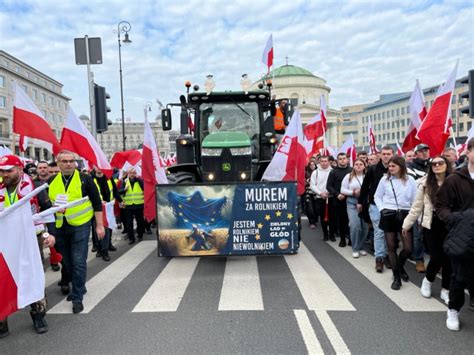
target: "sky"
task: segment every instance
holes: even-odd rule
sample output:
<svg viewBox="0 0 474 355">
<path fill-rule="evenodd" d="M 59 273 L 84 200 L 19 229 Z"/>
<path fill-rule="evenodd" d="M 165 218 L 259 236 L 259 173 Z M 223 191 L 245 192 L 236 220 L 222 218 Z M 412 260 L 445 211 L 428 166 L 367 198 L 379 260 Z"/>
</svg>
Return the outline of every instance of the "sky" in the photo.
<svg viewBox="0 0 474 355">
<path fill-rule="evenodd" d="M 253 81 L 259 79 L 267 69 L 260 59 L 268 37 L 272 33 L 275 54 L 274 67 L 285 65 L 287 55 L 289 64 L 302 67 L 325 79 L 330 88 L 329 107 L 339 109 L 343 106 L 374 102 L 381 94 L 411 91 L 417 78 L 423 88 L 436 85 L 444 81 L 459 59 L 458 78 L 467 75 L 468 70 L 474 68 L 474 6 L 472 0 L 430 1 L 426 0 L 318 1 L 216 0 L 158 1 L 154 0 L 128 1 L 111 0 L 107 1 L 0 0 L 0 48 L 63 84 L 63 93 L 72 99 L 70 103 L 77 114 L 89 114 L 86 66 L 75 65 L 74 37 L 101 37 L 104 64 L 92 66 L 96 83 L 105 86 L 111 97 L 109 104 L 112 111 L 108 116 L 114 121 L 121 116 L 117 26 L 120 21 L 128 21 L 131 25 L 129 36 L 133 43 L 122 46 L 122 61 L 125 116 L 133 121 L 143 121 L 145 105 L 151 104 L 153 117 L 158 114 L 157 98 L 163 103 L 176 102 L 185 91 L 184 82 L 188 80 L 202 87 L 207 75 L 213 74 L 217 90 L 239 90 L 241 75 L 246 72 Z"/>
</svg>

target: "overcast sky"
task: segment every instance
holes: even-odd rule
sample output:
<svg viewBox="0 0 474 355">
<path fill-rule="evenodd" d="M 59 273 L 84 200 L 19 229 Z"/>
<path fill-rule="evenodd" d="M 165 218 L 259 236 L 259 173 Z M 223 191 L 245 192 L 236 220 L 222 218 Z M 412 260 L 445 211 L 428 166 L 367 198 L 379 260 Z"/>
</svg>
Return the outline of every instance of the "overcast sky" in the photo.
<svg viewBox="0 0 474 355">
<path fill-rule="evenodd" d="M 468 70 L 474 68 L 474 13 L 472 0 L 429 1 L 417 0 L 375 1 L 265 1 L 261 0 L 207 1 L 160 1 L 152 0 L 130 1 L 100 1 L 0 0 L 0 48 L 64 84 L 63 93 L 72 99 L 71 104 L 77 114 L 88 113 L 86 67 L 75 65 L 73 38 L 86 36 L 102 38 L 103 64 L 92 66 L 96 82 L 106 87 L 111 96 L 112 120 L 120 117 L 120 100 L 117 35 L 117 24 L 123 20 L 130 21 L 132 28 L 129 34 L 132 44 L 122 46 L 125 116 L 142 122 L 144 105 L 153 101 L 153 115 L 158 114 L 157 97 L 164 103 L 177 102 L 187 80 L 202 87 L 207 74 L 213 74 L 217 90 L 239 89 L 241 73 L 248 73 L 252 80 L 259 79 L 266 69 L 260 58 L 268 36 L 273 33 L 275 66 L 285 65 L 285 55 L 291 64 L 300 66 L 325 79 L 330 88 L 329 107 L 338 109 L 342 106 L 372 102 L 384 93 L 411 91 L 417 78 L 423 87 L 435 85 L 445 80 L 459 58 L 458 77 L 466 75 Z"/>
</svg>

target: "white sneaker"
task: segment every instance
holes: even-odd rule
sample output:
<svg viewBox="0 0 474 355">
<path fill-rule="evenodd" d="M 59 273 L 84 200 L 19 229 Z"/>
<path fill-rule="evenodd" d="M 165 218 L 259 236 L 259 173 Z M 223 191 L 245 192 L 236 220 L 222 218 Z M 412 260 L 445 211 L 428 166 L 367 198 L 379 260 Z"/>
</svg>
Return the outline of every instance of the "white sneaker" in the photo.
<svg viewBox="0 0 474 355">
<path fill-rule="evenodd" d="M 421 292 L 422 296 L 426 298 L 430 298 L 431 296 L 431 287 L 432 283 L 427 280 L 426 277 L 425 277 L 422 282 L 421 288 Z"/>
<path fill-rule="evenodd" d="M 447 306 L 449 303 L 449 290 L 443 288 L 442 290 L 441 288 L 441 292 L 440 297 L 445 303 Z"/>
<path fill-rule="evenodd" d="M 353 258 L 359 258 L 360 255 L 359 252 L 353 252 L 352 255 Z"/>
<path fill-rule="evenodd" d="M 361 256 L 366 256 L 367 254 L 368 253 L 364 250 L 360 250 L 359 253 Z"/>
<path fill-rule="evenodd" d="M 448 309 L 447 314 L 447 316 L 446 325 L 449 330 L 455 331 L 459 331 L 460 323 L 459 325 L 458 311 L 457 311 L 453 309 Z"/>
</svg>

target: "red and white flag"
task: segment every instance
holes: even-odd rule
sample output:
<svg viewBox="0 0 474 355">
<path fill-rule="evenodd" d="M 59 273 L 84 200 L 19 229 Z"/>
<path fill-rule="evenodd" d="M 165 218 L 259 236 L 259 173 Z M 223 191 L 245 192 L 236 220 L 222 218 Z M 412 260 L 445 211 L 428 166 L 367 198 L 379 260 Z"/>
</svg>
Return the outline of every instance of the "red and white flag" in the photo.
<svg viewBox="0 0 474 355">
<path fill-rule="evenodd" d="M 378 153 L 378 152 L 376 144 L 376 138 L 371 124 L 371 120 L 369 116 L 368 119 L 368 124 L 367 128 L 369 147 L 369 154 L 374 154 Z"/>
<path fill-rule="evenodd" d="M 417 145 L 422 142 L 416 138 L 417 133 L 422 121 L 423 121 L 427 114 L 427 111 L 425 105 L 425 100 L 423 92 L 417 79 L 415 87 L 412 93 L 409 101 L 410 113 L 410 124 L 407 129 L 406 136 L 402 145 L 402 150 L 406 152 L 413 149 Z"/>
<path fill-rule="evenodd" d="M 43 298 L 44 296 L 45 278 L 37 240 L 30 201 L 33 198 L 42 190 L 48 186 L 44 186 L 36 189 L 24 196 L 17 202 L 10 206 L 0 213 L 0 223 L 2 230 L 2 235 L 0 242 L 0 319 L 4 319 L 19 309 L 23 308 Z"/>
<path fill-rule="evenodd" d="M 324 148 L 325 138 L 325 133 L 327 129 L 327 120 L 326 118 L 327 108 L 324 96 L 321 94 L 320 101 L 320 113 L 315 116 L 303 129 L 304 137 L 304 145 L 307 153 L 307 157 L 309 158 L 317 154 Z"/>
<path fill-rule="evenodd" d="M 109 202 L 103 202 L 103 209 L 102 207 L 103 213 L 103 221 L 104 227 L 108 228 L 113 230 L 117 228 L 117 225 L 114 213 L 114 210 L 115 200 L 113 200 Z"/>
<path fill-rule="evenodd" d="M 399 144 L 397 140 L 396 146 L 397 144 L 397 155 L 401 157 L 405 156 L 405 154 Z"/>
<path fill-rule="evenodd" d="M 270 68 L 273 64 L 273 59 L 274 55 L 273 50 L 273 45 L 272 34 L 271 34 L 268 39 L 264 50 L 262 56 L 262 62 L 267 66 L 268 70 L 269 73 L 270 69 Z"/>
<path fill-rule="evenodd" d="M 278 148 L 262 177 L 262 180 L 273 181 L 297 181 L 297 191 L 298 195 L 302 195 L 305 191 L 305 175 L 306 153 L 303 143 L 304 143 L 303 132 L 299 111 L 295 110 L 284 135 Z"/>
<path fill-rule="evenodd" d="M 123 169 L 123 168 L 126 162 L 132 166 L 135 166 L 141 162 L 142 156 L 141 152 L 138 150 L 129 150 L 127 151 L 122 151 L 114 153 L 114 154 L 110 162 L 110 165 L 115 168 L 119 169 Z"/>
<path fill-rule="evenodd" d="M 451 101 L 455 85 L 458 63 L 456 63 L 446 82 L 441 85 L 438 90 L 434 102 L 425 118 L 421 123 L 416 138 L 430 147 L 430 155 L 433 156 L 440 155 L 444 149 L 449 136 L 450 114 Z"/>
<path fill-rule="evenodd" d="M 168 182 L 164 168 L 162 166 L 156 144 L 151 128 L 147 119 L 145 117 L 144 132 L 144 140 L 142 154 L 142 178 L 144 182 L 144 216 L 147 221 L 150 222 L 156 217 L 156 184 L 167 184 Z"/>
<path fill-rule="evenodd" d="M 62 148 L 76 153 L 81 157 L 88 161 L 89 164 L 98 168 L 109 178 L 111 177 L 113 170 L 106 157 L 106 156 L 92 135 L 81 120 L 76 116 L 71 107 L 69 107 L 65 124 L 62 132 L 61 143 Z"/>
<path fill-rule="evenodd" d="M 25 152 L 27 150 L 28 142 L 28 137 L 26 137 L 23 135 L 21 135 L 19 141 L 19 148 L 20 152 Z"/>
<path fill-rule="evenodd" d="M 44 148 L 55 154 L 59 152 L 61 148 L 53 131 L 42 113 L 36 106 L 23 89 L 15 83 L 13 84 L 14 90 L 13 119 L 13 132 L 19 134 L 20 136 L 34 138 L 45 142 Z"/>
<path fill-rule="evenodd" d="M 349 138 L 345 141 L 339 150 L 339 153 L 344 153 L 346 154 L 350 164 L 350 166 L 353 166 L 353 164 L 356 159 L 357 155 L 355 143 L 353 137 L 352 133 Z"/>
</svg>

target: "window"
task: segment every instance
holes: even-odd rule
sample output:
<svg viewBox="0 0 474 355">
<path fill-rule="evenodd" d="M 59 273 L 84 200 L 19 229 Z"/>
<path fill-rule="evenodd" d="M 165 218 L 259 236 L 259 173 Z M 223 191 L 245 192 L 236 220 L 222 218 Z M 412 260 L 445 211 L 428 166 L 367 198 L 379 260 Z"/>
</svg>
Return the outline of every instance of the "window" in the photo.
<svg viewBox="0 0 474 355">
<path fill-rule="evenodd" d="M 382 129 L 385 130 L 385 123 L 382 123 Z"/>
<path fill-rule="evenodd" d="M 459 124 L 459 130 L 460 132 L 464 130 L 464 123 L 462 122 L 460 123 Z"/>
<path fill-rule="evenodd" d="M 54 101 L 53 97 L 49 97 L 49 101 L 51 106 L 54 106 Z"/>
<path fill-rule="evenodd" d="M 23 84 L 20 85 L 20 86 L 24 91 L 25 93 L 29 92 L 27 90 L 27 86 Z"/>
<path fill-rule="evenodd" d="M 395 139 L 395 133 L 392 133 L 392 139 Z"/>
<path fill-rule="evenodd" d="M 406 125 L 408 126 L 410 123 L 410 119 L 406 119 Z"/>
<path fill-rule="evenodd" d="M 382 119 L 385 119 L 385 112 L 382 112 Z"/>
<path fill-rule="evenodd" d="M 54 122 L 55 120 L 55 114 L 54 113 L 50 113 L 50 118 L 51 122 Z"/>
<path fill-rule="evenodd" d="M 36 89 L 32 89 L 32 96 L 33 100 L 37 100 L 38 98 L 38 91 Z"/>
<path fill-rule="evenodd" d="M 386 114 L 387 118 L 390 118 L 390 111 L 387 111 L 387 116 Z"/>
<path fill-rule="evenodd" d="M 19 66 L 15 66 L 15 71 L 19 73 L 20 69 L 19 70 Z"/>
<path fill-rule="evenodd" d="M 44 103 L 46 103 L 46 96 L 43 92 L 41 95 L 41 101 Z"/>
<path fill-rule="evenodd" d="M 64 103 L 63 106 L 63 107 L 66 112 L 67 108 L 67 103 Z"/>
<path fill-rule="evenodd" d="M 0 108 L 6 108 L 6 97 L 4 96 L 0 96 Z"/>
<path fill-rule="evenodd" d="M 38 78 L 36 75 L 33 79 L 35 83 L 36 82 L 37 83 L 38 82 Z"/>
<path fill-rule="evenodd" d="M 397 135 L 397 140 L 400 140 L 400 133 L 398 130 Z"/>
<path fill-rule="evenodd" d="M 452 95 L 452 98 L 451 103 L 454 104 L 456 103 L 456 95 Z"/>
<path fill-rule="evenodd" d="M 393 108 L 391 111 L 391 117 L 394 117 L 395 115 L 395 111 Z"/>
<path fill-rule="evenodd" d="M 452 119 L 456 118 L 456 110 L 451 110 L 451 117 Z"/>
<path fill-rule="evenodd" d="M 60 108 L 61 107 L 60 103 L 61 105 L 59 98 L 57 101 L 57 107 Z"/>
<path fill-rule="evenodd" d="M 376 129 L 381 130 L 381 125 L 380 124 L 376 125 L 379 127 Z"/>
<path fill-rule="evenodd" d="M 398 107 L 396 110 L 396 116 L 399 116 L 400 114 L 400 110 Z"/>
<path fill-rule="evenodd" d="M 377 119 L 379 119 L 380 121 L 381 116 L 379 112 L 377 115 Z"/>
<path fill-rule="evenodd" d="M 472 123 L 473 122 L 469 121 L 467 123 L 467 130 L 470 130 L 472 127 Z"/>
<path fill-rule="evenodd" d="M 404 115 L 405 113 L 405 107 L 402 107 L 401 110 L 401 115 Z"/>
<path fill-rule="evenodd" d="M 1 75 L 0 76 L 0 87 L 5 88 L 5 77 Z"/>
</svg>

